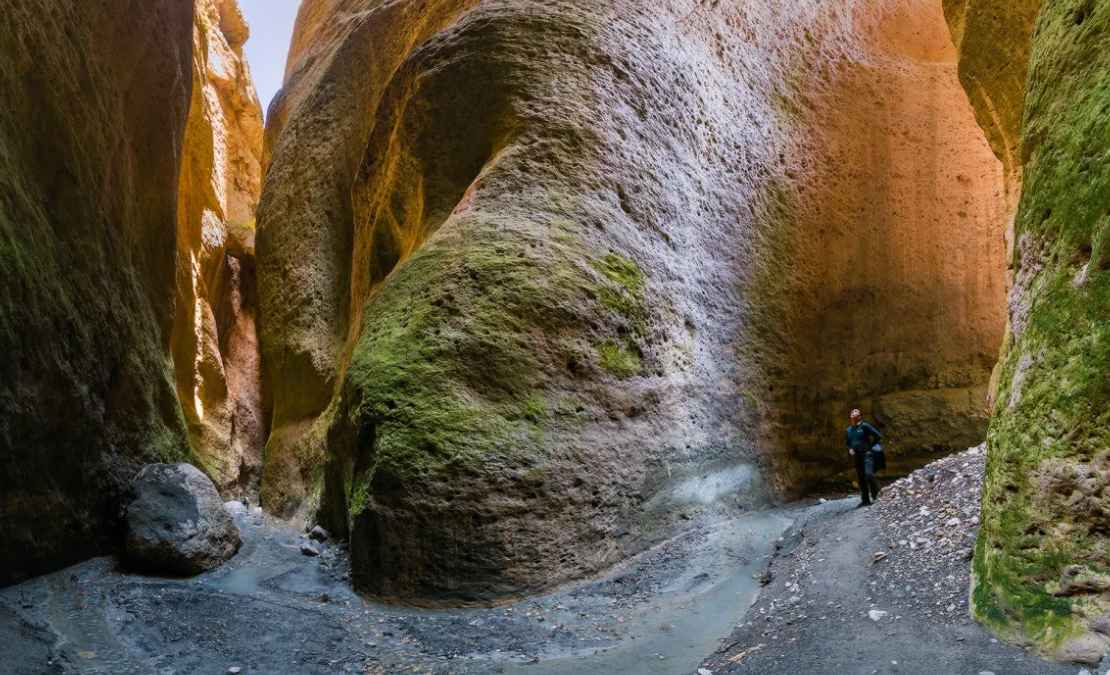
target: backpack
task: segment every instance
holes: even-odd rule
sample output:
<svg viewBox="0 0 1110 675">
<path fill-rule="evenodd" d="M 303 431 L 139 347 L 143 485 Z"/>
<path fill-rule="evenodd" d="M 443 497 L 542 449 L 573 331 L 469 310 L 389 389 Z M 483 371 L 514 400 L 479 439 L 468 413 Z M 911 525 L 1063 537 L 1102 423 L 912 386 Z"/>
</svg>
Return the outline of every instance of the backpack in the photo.
<svg viewBox="0 0 1110 675">
<path fill-rule="evenodd" d="M 871 450 L 873 457 L 875 471 L 879 471 L 886 468 L 886 461 L 884 449 L 881 444 L 877 443 L 872 446 Z"/>
</svg>

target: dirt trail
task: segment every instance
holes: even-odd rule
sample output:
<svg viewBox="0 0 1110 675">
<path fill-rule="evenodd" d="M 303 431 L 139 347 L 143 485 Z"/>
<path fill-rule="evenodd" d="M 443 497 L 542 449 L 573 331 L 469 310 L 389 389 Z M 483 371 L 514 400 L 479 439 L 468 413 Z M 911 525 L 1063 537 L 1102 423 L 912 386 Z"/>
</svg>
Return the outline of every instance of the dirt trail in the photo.
<svg viewBox="0 0 1110 675">
<path fill-rule="evenodd" d="M 829 502 L 796 520 L 768 568 L 771 581 L 724 647 L 699 667 L 715 675 L 726 673 L 836 675 L 872 675 L 890 673 L 940 675 L 995 673 L 1002 675 L 1077 675 L 1082 667 L 1048 662 L 995 639 L 969 617 L 967 603 L 972 547 L 976 534 L 984 456 L 981 448 L 942 459 L 885 488 L 879 502 L 871 508 L 857 509 L 858 497 Z"/>
</svg>

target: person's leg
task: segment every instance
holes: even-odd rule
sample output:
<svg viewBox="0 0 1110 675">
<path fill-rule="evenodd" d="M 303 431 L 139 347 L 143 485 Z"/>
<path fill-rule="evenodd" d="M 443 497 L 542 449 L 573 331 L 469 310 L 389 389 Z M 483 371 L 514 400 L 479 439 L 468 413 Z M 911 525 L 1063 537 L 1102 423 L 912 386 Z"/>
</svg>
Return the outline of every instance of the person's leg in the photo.
<svg viewBox="0 0 1110 675">
<path fill-rule="evenodd" d="M 860 489 L 861 503 L 866 504 L 870 504 L 870 494 L 869 485 L 866 474 L 864 458 L 857 456 L 855 459 L 855 465 L 857 474 L 857 478 Z"/>
<path fill-rule="evenodd" d="M 875 475 L 875 458 L 873 453 L 867 452 L 864 463 L 864 471 L 867 484 L 870 492 L 871 500 L 875 500 L 879 497 L 880 487 Z"/>
</svg>

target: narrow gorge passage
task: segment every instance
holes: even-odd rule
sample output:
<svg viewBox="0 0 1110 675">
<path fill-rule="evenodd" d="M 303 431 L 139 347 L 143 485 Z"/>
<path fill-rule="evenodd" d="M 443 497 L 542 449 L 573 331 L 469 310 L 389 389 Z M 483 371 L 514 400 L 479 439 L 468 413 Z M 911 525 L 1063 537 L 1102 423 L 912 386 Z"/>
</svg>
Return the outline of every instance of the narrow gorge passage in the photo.
<svg viewBox="0 0 1110 675">
<path fill-rule="evenodd" d="M 110 3 L 0 0 L 0 180 L 0 579 L 0 668 L 22 673 L 896 673 L 1074 673 L 1077 663 L 1099 671 L 1110 648 L 1110 319 L 1110 0 L 791 0 L 660 0 L 120 0 Z M 857 510 L 842 433 L 854 406 L 881 429 L 889 465 L 877 507 Z M 270 40 L 261 101 L 247 54 Z"/>
</svg>

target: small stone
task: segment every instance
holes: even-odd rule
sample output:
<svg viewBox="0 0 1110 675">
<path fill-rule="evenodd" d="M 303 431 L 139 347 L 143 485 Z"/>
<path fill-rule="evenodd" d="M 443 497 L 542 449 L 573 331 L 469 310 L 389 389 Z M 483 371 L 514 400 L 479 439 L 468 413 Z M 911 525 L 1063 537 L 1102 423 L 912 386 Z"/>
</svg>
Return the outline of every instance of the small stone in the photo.
<svg viewBox="0 0 1110 675">
<path fill-rule="evenodd" d="M 868 610 L 868 617 L 873 621 L 877 622 L 883 619 L 888 615 L 888 611 L 878 610 Z"/>
<path fill-rule="evenodd" d="M 309 538 L 316 541 L 321 542 L 326 541 L 331 537 L 327 530 L 316 524 L 309 533 Z"/>
<path fill-rule="evenodd" d="M 1106 613 L 1091 621 L 1090 628 L 1096 632 L 1106 636 L 1110 636 L 1110 613 Z"/>
<path fill-rule="evenodd" d="M 242 672 L 242 668 L 238 666 L 232 666 L 227 669 L 227 675 L 238 675 Z"/>
<path fill-rule="evenodd" d="M 712 671 L 704 668 L 699 668 L 697 672 L 698 672 L 698 675 L 713 675 Z"/>
<path fill-rule="evenodd" d="M 1096 664 L 1100 662 L 1110 645 L 1110 641 L 1104 636 L 1094 633 L 1087 633 L 1067 641 L 1058 648 L 1055 654 L 1055 658 L 1060 661 L 1090 664 Z"/>
<path fill-rule="evenodd" d="M 320 555 L 320 551 L 315 545 L 310 542 L 303 542 L 300 548 L 300 552 L 304 555 L 310 557 L 316 557 Z"/>
</svg>

